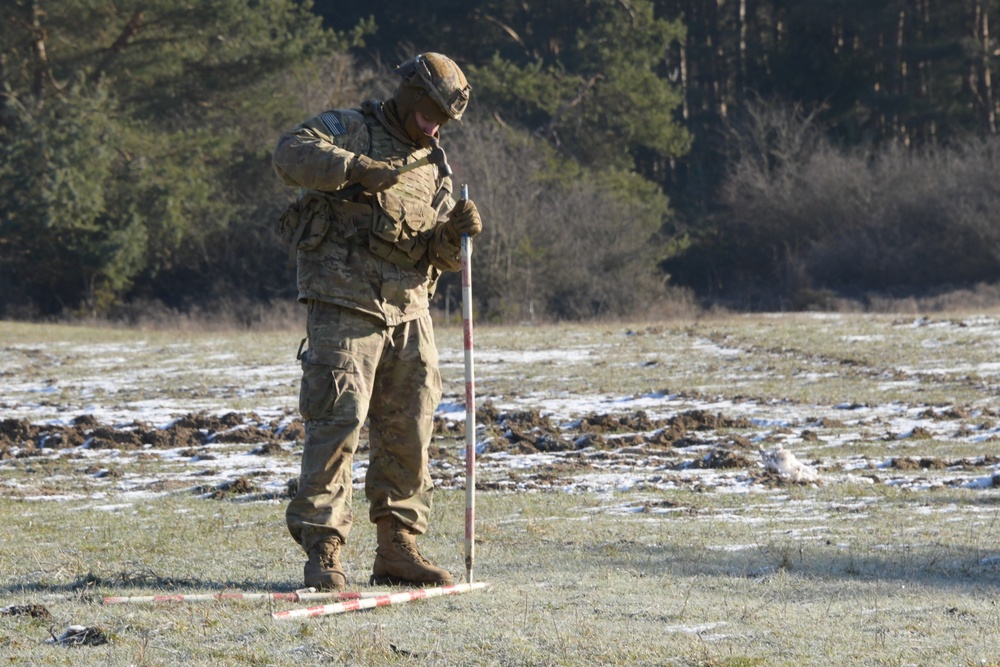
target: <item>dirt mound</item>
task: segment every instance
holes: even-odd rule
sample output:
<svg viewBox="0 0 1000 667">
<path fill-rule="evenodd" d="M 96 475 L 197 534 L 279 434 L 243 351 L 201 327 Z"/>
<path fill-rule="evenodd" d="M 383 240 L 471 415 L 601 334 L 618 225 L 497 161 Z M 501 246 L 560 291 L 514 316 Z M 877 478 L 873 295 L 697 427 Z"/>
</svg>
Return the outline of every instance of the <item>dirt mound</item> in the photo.
<svg viewBox="0 0 1000 667">
<path fill-rule="evenodd" d="M 233 480 L 219 484 L 210 493 L 210 498 L 219 500 L 230 498 L 237 495 L 242 495 L 256 492 L 257 488 L 249 478 L 244 475 Z"/>
<path fill-rule="evenodd" d="M 645 432 L 663 428 L 666 423 L 664 420 L 653 420 L 643 411 L 638 411 L 629 415 L 589 414 L 582 421 L 580 429 L 585 432 L 610 433 Z"/>
<path fill-rule="evenodd" d="M 91 627 L 75 625 L 70 625 L 62 635 L 58 636 L 52 633 L 52 639 L 48 643 L 67 646 L 98 646 L 106 644 L 110 641 L 106 633 L 102 628 L 95 626 Z"/>
<path fill-rule="evenodd" d="M 691 433 L 723 429 L 745 429 L 753 426 L 746 418 L 734 418 L 699 410 L 688 411 L 666 419 L 653 419 L 644 410 L 628 414 L 590 413 L 576 421 L 561 425 L 553 423 L 549 416 L 543 414 L 537 409 L 503 412 L 488 402 L 477 411 L 477 423 L 494 436 L 486 446 L 486 451 L 515 453 L 560 452 L 588 449 L 610 450 L 622 447 L 644 445 L 663 450 L 716 444 L 718 440 L 696 437 Z M 449 422 L 439 416 L 435 421 L 434 434 L 445 437 L 464 437 L 465 422 Z M 738 434 L 728 436 L 727 441 L 739 447 L 750 447 L 746 438 Z"/>
<path fill-rule="evenodd" d="M 891 459 L 889 467 L 901 470 L 938 469 L 943 469 L 950 465 L 936 457 L 924 457 L 917 459 L 910 457 L 899 457 Z"/>
<path fill-rule="evenodd" d="M 13 419 L 5 419 L 0 422 L 0 437 L 5 442 L 12 442 L 17 443 L 24 441 L 31 440 L 38 430 L 25 421 Z"/>
<path fill-rule="evenodd" d="M 304 438 L 304 427 L 299 419 L 284 425 L 274 421 L 268 423 L 252 412 L 243 414 L 228 413 L 220 417 L 201 414 L 187 414 L 163 429 L 139 422 L 123 425 L 102 425 L 91 415 L 78 416 L 69 426 L 57 425 L 34 425 L 25 420 L 7 419 L 0 421 L 0 459 L 41 455 L 44 449 L 63 449 L 82 446 L 95 449 L 135 450 L 148 446 L 156 449 L 175 448 L 196 448 L 212 442 L 272 445 Z"/>
<path fill-rule="evenodd" d="M 703 410 L 691 410 L 670 418 L 668 422 L 671 427 L 681 427 L 687 430 L 697 430 L 701 431 L 708 430 L 750 428 L 752 424 L 749 419 L 727 417 L 720 413 L 713 414 Z"/>
<path fill-rule="evenodd" d="M 143 442 L 141 434 L 134 431 L 120 430 L 107 426 L 99 426 L 88 431 L 89 437 L 84 443 L 88 448 L 97 449 L 122 449 L 127 450 L 141 448 Z"/>
<path fill-rule="evenodd" d="M 27 604 L 25 605 L 12 605 L 0 609 L 0 616 L 28 616 L 32 618 L 36 618 L 46 620 L 51 620 L 52 616 L 48 609 L 42 605 L 34 604 Z"/>
<path fill-rule="evenodd" d="M 697 460 L 692 464 L 692 468 L 713 469 L 743 469 L 756 467 L 756 460 L 750 458 L 740 446 L 722 446 L 714 448 L 710 453 L 701 459 Z"/>
<path fill-rule="evenodd" d="M 517 411 L 506 413 L 496 413 L 492 418 L 491 431 L 502 433 L 502 438 L 509 443 L 517 446 L 516 451 L 522 453 L 566 451 L 574 448 L 572 440 L 564 440 L 558 427 L 552 424 L 548 416 L 542 416 L 537 409 L 522 411 Z"/>
</svg>

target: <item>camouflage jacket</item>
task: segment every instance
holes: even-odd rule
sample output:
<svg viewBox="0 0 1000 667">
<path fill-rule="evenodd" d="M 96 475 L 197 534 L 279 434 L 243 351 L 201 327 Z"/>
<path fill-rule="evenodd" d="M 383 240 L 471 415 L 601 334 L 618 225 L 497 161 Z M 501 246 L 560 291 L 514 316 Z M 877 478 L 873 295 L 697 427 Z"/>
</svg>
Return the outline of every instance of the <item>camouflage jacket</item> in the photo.
<svg viewBox="0 0 1000 667">
<path fill-rule="evenodd" d="M 440 176 L 435 165 L 426 165 L 404 173 L 396 185 L 375 195 L 363 194 L 344 201 L 327 195 L 346 186 L 350 162 L 358 153 L 399 166 L 424 158 L 430 150 L 415 145 L 389 123 L 382 112 L 381 103 L 373 99 L 358 109 L 325 111 L 280 136 L 273 154 L 273 168 L 284 184 L 302 187 L 298 198 L 281 219 L 281 237 L 294 248 L 299 301 L 320 300 L 371 314 L 391 326 L 425 315 L 440 272 L 460 269 L 459 247 L 447 241 L 441 226 L 453 205 L 451 178 Z"/>
</svg>

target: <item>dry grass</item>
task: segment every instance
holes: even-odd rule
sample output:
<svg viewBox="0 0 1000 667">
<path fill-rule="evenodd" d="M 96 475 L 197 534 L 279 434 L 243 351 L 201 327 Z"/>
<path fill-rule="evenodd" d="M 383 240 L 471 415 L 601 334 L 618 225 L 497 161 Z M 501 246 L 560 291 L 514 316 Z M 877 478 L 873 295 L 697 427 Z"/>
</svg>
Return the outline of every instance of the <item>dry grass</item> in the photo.
<svg viewBox="0 0 1000 667">
<path fill-rule="evenodd" d="M 708 486 L 694 473 L 668 488 L 649 484 L 590 493 L 480 492 L 476 578 L 495 585 L 488 591 L 306 621 L 275 621 L 266 603 L 239 602 L 157 606 L 100 605 L 102 595 L 290 590 L 300 583 L 302 558 L 282 526 L 282 502 L 200 498 L 184 486 L 155 493 L 122 491 L 119 482 L 165 474 L 183 463 L 121 456 L 116 464 L 123 476 L 101 487 L 79 472 L 88 462 L 67 458 L 0 460 L 0 606 L 43 604 L 53 617 L 0 616 L 0 655 L 11 665 L 457 665 L 994 665 L 1000 618 L 995 602 L 1000 578 L 1000 491 L 940 482 L 960 472 L 941 470 L 900 471 L 912 484 L 875 483 L 821 468 L 831 481 L 818 485 Z M 996 447 L 989 439 L 940 435 L 927 439 L 886 439 L 877 409 L 964 409 L 970 426 L 996 405 L 998 320 L 966 314 L 925 320 L 887 316 L 733 316 L 655 324 L 477 329 L 478 393 L 502 404 L 549 406 L 578 395 L 629 397 L 664 390 L 724 412 L 756 406 L 763 415 L 841 414 L 844 426 L 830 425 L 819 440 L 790 440 L 800 457 L 831 462 L 861 453 L 875 458 L 985 456 Z M 294 410 L 298 333 L 127 331 L 0 323 L 4 412 L 44 420 L 98 404 L 126 411 L 136 405 L 213 406 L 212 410 Z M 432 530 L 421 542 L 429 557 L 462 574 L 463 492 L 439 491 Z M 345 555 L 350 583 L 364 590 L 375 538 L 372 526 L 358 523 Z M 445 328 L 438 331 L 448 399 L 461 396 L 461 331 Z M 70 624 L 102 627 L 112 641 L 104 646 L 58 647 L 44 641 Z M 858 427 L 841 404 L 867 404 L 876 416 Z M 29 500 L 19 485 L 51 494 L 76 492 L 73 501 Z M 357 497 L 356 516 L 366 516 L 363 498 Z"/>
</svg>

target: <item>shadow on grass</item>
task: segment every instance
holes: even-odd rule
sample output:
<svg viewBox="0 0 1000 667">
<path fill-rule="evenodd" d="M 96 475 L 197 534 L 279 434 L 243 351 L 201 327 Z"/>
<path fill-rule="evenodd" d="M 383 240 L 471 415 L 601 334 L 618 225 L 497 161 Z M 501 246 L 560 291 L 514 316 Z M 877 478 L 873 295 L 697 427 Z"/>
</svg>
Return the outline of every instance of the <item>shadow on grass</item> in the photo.
<svg viewBox="0 0 1000 667">
<path fill-rule="evenodd" d="M 781 572 L 791 576 L 828 581 L 839 579 L 858 582 L 893 581 L 924 587 L 941 587 L 1000 588 L 1000 546 L 995 549 L 927 544 L 889 544 L 860 547 L 818 542 L 777 541 L 736 551 L 714 550 L 701 547 L 686 548 L 681 545 L 665 545 L 658 547 L 636 544 L 614 544 L 603 550 L 607 556 L 589 566 L 636 572 L 643 576 L 670 575 L 676 577 L 718 576 L 764 580 Z M 622 555 L 608 554 L 609 551 L 625 550 Z"/>
<path fill-rule="evenodd" d="M 35 593 L 64 594 L 84 599 L 95 598 L 112 593 L 119 596 L 124 596 L 130 593 L 164 595 L 177 594 L 239 592 L 273 592 L 282 593 L 293 592 L 301 587 L 288 582 L 258 581 L 251 580 L 235 581 L 223 581 L 194 578 L 177 578 L 160 576 L 150 572 L 138 573 L 124 572 L 116 577 L 101 577 L 91 574 L 84 575 L 71 582 L 59 583 L 31 582 L 0 588 L 0 594 L 14 594 Z"/>
</svg>

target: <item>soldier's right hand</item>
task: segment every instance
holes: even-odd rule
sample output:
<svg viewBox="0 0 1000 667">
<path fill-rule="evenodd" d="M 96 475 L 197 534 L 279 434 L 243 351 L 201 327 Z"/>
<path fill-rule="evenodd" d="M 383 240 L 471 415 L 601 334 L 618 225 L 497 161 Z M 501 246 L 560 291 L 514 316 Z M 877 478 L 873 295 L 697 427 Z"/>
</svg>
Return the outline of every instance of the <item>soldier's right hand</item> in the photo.
<svg viewBox="0 0 1000 667">
<path fill-rule="evenodd" d="M 347 175 L 350 182 L 360 184 L 368 192 L 373 193 L 383 191 L 398 183 L 400 175 L 397 169 L 388 163 L 376 160 L 364 155 L 357 155 L 352 161 Z"/>
<path fill-rule="evenodd" d="M 444 223 L 444 232 L 451 243 L 458 245 L 462 236 L 473 237 L 481 233 L 483 228 L 481 217 L 475 204 L 471 200 L 459 199 L 448 215 L 448 220 Z"/>
</svg>

